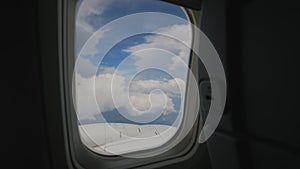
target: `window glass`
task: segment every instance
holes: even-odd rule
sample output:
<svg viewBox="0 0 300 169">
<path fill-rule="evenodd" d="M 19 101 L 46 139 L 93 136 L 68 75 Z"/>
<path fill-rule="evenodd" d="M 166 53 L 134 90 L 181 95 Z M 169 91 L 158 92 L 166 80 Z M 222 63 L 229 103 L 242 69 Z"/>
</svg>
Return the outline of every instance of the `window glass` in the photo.
<svg viewBox="0 0 300 169">
<path fill-rule="evenodd" d="M 78 2 L 76 12 L 75 54 L 76 64 L 74 72 L 74 83 L 75 89 L 73 93 L 78 121 L 78 126 L 82 142 L 93 151 L 105 155 L 122 154 L 156 148 L 165 144 L 172 139 L 180 127 L 183 116 L 185 91 L 188 72 L 188 65 L 191 51 L 186 44 L 192 44 L 192 32 L 187 13 L 182 7 L 160 1 L 146 0 L 83 0 Z M 176 16 L 178 20 L 170 19 L 169 15 Z"/>
</svg>

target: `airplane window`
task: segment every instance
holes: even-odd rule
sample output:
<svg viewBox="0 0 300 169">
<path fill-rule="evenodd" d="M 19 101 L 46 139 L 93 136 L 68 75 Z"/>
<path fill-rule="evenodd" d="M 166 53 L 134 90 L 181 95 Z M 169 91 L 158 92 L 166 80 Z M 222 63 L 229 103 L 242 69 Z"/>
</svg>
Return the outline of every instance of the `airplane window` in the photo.
<svg viewBox="0 0 300 169">
<path fill-rule="evenodd" d="M 185 88 L 188 75 L 188 67 L 190 59 L 191 51 L 187 46 L 192 43 L 192 30 L 188 16 L 184 8 L 166 2 L 149 0 L 82 0 L 77 3 L 76 13 L 75 46 L 75 52 L 74 87 L 73 94 L 81 139 L 85 146 L 91 150 L 102 155 L 119 155 L 157 148 L 166 144 L 175 137 L 177 132 L 180 127 L 184 113 Z M 168 19 L 171 14 L 176 20 Z"/>
</svg>

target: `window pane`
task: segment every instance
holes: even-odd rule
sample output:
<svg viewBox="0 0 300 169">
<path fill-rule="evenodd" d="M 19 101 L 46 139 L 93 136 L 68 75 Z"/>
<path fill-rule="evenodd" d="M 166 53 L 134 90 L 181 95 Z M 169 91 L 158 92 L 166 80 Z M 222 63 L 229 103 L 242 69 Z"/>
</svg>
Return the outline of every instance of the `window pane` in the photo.
<svg viewBox="0 0 300 169">
<path fill-rule="evenodd" d="M 114 154 L 118 155 L 131 152 L 156 148 L 170 141 L 179 129 L 183 115 L 183 109 L 190 54 L 190 50 L 185 44 L 192 44 L 192 32 L 188 16 L 183 8 L 165 2 L 149 0 L 84 0 L 78 2 L 76 13 L 76 35 L 75 48 L 76 66 L 74 75 L 75 97 L 76 110 L 81 138 L 84 144 L 92 150 L 98 153 L 108 155 Z M 167 14 L 178 16 L 179 20 L 170 20 Z M 167 35 L 175 35 L 175 38 Z M 122 36 L 126 34 L 131 36 Z"/>
</svg>

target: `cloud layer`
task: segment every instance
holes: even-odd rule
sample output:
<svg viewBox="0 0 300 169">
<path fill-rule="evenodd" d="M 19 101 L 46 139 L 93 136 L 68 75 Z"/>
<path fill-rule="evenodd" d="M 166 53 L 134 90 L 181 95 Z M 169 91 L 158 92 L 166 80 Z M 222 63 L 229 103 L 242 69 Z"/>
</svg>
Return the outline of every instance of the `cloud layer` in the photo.
<svg viewBox="0 0 300 169">
<path fill-rule="evenodd" d="M 111 66 L 106 68 L 102 68 L 102 73 L 97 75 L 95 78 L 95 89 L 93 90 L 93 77 L 87 78 L 81 76 L 78 73 L 76 77 L 77 85 L 77 112 L 81 120 L 82 119 L 90 119 L 100 112 L 112 111 L 114 109 L 118 109 L 126 113 L 122 115 L 139 116 L 147 114 L 154 117 L 162 113 L 165 114 L 176 112 L 172 97 L 180 97 L 181 90 L 184 90 L 185 82 L 180 79 L 172 79 L 168 80 L 164 79 L 148 80 L 138 80 L 132 81 L 130 85 L 128 79 L 116 71 Z M 93 104 L 95 102 L 94 96 L 99 107 L 99 111 Z M 95 95 L 91 95 L 91 93 L 95 93 Z M 126 87 L 130 86 L 130 88 Z"/>
<path fill-rule="evenodd" d="M 151 15 L 144 24 L 135 23 L 111 24 L 114 26 L 107 26 L 105 30 L 95 34 L 98 29 L 105 24 L 119 17 L 132 13 L 149 11 L 150 7 L 147 3 L 153 4 L 158 12 L 163 12 L 169 9 L 175 11 L 174 15 L 186 17 L 182 9 L 163 2 L 145 1 L 144 6 L 134 6 L 130 5 L 132 2 L 128 0 L 116 3 L 115 0 L 83 0 L 78 8 L 76 22 L 76 55 L 81 51 L 80 56 L 78 57 L 75 75 L 75 89 L 76 109 L 79 119 L 93 119 L 95 115 L 103 112 L 107 112 L 118 109 L 121 114 L 129 118 L 144 117 L 149 120 L 153 119 L 161 114 L 165 115 L 173 112 L 180 113 L 185 93 L 185 83 L 187 78 L 190 49 L 185 45 L 190 46 L 192 39 L 191 25 L 186 22 L 169 20 L 167 16 L 160 18 L 155 17 Z M 140 27 L 144 28 L 146 32 L 157 32 L 154 34 L 140 35 L 144 39 L 128 46 L 121 46 L 115 54 L 129 55 L 124 60 L 129 60 L 127 64 L 105 66 L 99 61 L 105 57 L 105 49 L 109 47 L 119 37 L 119 33 L 125 30 L 138 31 Z M 130 77 L 135 73 L 151 67 L 155 67 L 170 75 L 170 78 L 160 78 L 158 73 L 140 79 L 136 78 L 132 82 Z M 105 60 L 114 64 L 114 58 L 110 58 Z M 124 4 L 129 5 L 129 8 L 124 11 Z M 87 43 L 85 42 L 93 35 L 91 39 Z M 179 98 L 182 103 L 177 103 Z M 119 6 L 121 10 L 116 10 Z M 181 41 L 173 39 L 175 37 Z M 140 18 L 141 21 L 146 18 Z"/>
</svg>

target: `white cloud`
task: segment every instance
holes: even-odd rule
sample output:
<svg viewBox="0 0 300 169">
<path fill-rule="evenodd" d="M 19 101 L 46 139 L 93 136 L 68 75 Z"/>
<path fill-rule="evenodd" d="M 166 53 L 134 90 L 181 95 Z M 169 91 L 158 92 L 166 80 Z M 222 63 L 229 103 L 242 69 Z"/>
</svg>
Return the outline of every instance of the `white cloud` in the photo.
<svg viewBox="0 0 300 169">
<path fill-rule="evenodd" d="M 136 91 L 140 91 L 147 92 L 151 91 L 155 89 L 160 89 L 163 91 L 167 92 L 168 94 L 172 94 L 171 96 L 173 96 L 173 94 L 181 94 L 181 92 L 184 96 L 185 87 L 185 83 L 182 79 L 178 78 L 174 78 L 176 79 L 166 80 L 143 80 L 133 81 L 130 87 L 130 90 Z"/>
<path fill-rule="evenodd" d="M 130 47 L 122 51 L 131 53 L 136 61 L 135 64 L 138 68 L 143 69 L 150 66 L 155 65 L 163 70 L 183 79 L 185 79 L 187 75 L 188 63 L 191 49 L 187 46 L 191 46 L 192 41 L 191 28 L 190 24 L 183 24 L 181 25 L 174 25 L 161 28 L 156 31 L 159 34 L 149 35 L 145 37 L 145 43 L 138 44 Z M 172 55 L 165 53 L 155 53 L 155 51 L 148 49 L 161 49 L 166 51 L 172 53 Z M 163 36 L 167 34 L 169 36 Z M 176 37 L 177 39 L 171 38 Z"/>
<path fill-rule="evenodd" d="M 176 93 L 180 93 L 179 88 L 185 86 L 183 79 L 174 79 L 166 81 L 158 80 L 138 80 L 133 82 L 135 87 L 128 95 L 127 90 L 127 84 L 128 80 L 113 68 L 109 67 L 107 68 L 102 68 L 101 73 L 96 76 L 95 81 L 95 95 L 94 94 L 93 85 L 93 77 L 83 77 L 77 73 L 76 78 L 76 88 L 77 112 L 80 119 L 92 119 L 99 111 L 95 104 L 94 95 L 99 106 L 101 112 L 109 111 L 116 108 L 127 111 L 125 113 L 131 116 L 137 116 L 145 114 L 157 114 L 162 112 L 165 114 L 173 112 L 176 112 L 173 101 L 171 96 L 171 92 Z M 160 89 L 166 93 L 159 92 L 155 89 Z M 115 74 L 111 73 L 115 71 Z M 113 94 L 110 92 L 113 91 Z"/>
<path fill-rule="evenodd" d="M 117 70 L 113 67 L 100 67 L 98 70 L 98 74 L 114 74 Z"/>
<path fill-rule="evenodd" d="M 76 23 L 76 52 L 80 52 L 79 51 L 85 43 L 96 30 L 100 28 L 95 25 L 96 24 L 89 23 L 89 21 L 88 17 L 100 18 L 101 15 L 107 7 L 115 2 L 115 0 L 82 0 L 79 7 L 77 12 Z M 97 42 L 101 37 L 101 35 L 96 35 L 100 37 L 94 38 L 93 38 L 95 42 L 93 42 L 89 50 L 85 50 L 90 52 L 87 53 L 89 54 L 95 54 L 99 51 L 97 50 L 96 49 Z M 100 26 L 102 24 L 98 23 L 102 19 L 98 19 L 96 23 Z"/>
<path fill-rule="evenodd" d="M 85 58 L 81 56 L 82 57 L 78 57 L 76 65 L 76 69 L 75 69 L 79 75 L 80 74 L 82 77 L 87 78 L 92 77 L 99 74 L 104 74 L 108 73 L 112 74 L 117 70 L 113 67 L 98 67 L 93 63 L 92 62 L 89 58 Z"/>
<path fill-rule="evenodd" d="M 191 25 L 187 24 L 183 24 L 181 25 L 173 25 L 160 28 L 156 30 L 157 34 L 151 35 L 146 36 L 145 39 L 146 42 L 144 43 L 129 47 L 129 48 L 124 50 L 124 51 L 133 53 L 139 50 L 150 48 L 159 48 L 173 52 L 176 52 L 181 51 L 187 48 L 184 44 L 187 44 L 188 47 L 191 43 L 192 38 L 191 33 Z"/>
<path fill-rule="evenodd" d="M 83 77 L 91 77 L 96 74 L 96 70 L 97 68 L 91 61 L 91 60 L 81 57 L 78 57 L 76 65 L 76 70 L 78 74 L 79 74 Z"/>
<path fill-rule="evenodd" d="M 94 55 L 98 55 L 104 57 L 104 55 L 100 52 L 101 50 L 102 49 L 108 46 L 108 45 L 107 41 L 104 42 L 105 39 L 107 39 L 107 37 L 105 37 L 105 33 L 109 31 L 109 29 L 108 29 L 95 33 L 92 35 L 90 35 L 94 37 L 90 38 L 87 44 L 88 45 L 83 46 L 83 48 L 80 54 L 80 55 L 85 56 Z M 83 43 L 82 45 L 84 45 Z"/>
<path fill-rule="evenodd" d="M 91 34 L 95 31 L 93 27 L 83 19 L 78 19 L 76 22 L 76 26 L 78 30 L 76 31 L 83 31 L 80 33 L 84 33 Z"/>
<path fill-rule="evenodd" d="M 112 0 L 106 1 L 108 0 L 83 0 L 81 4 L 80 3 L 80 7 L 77 12 L 77 18 L 76 23 L 77 29 L 80 29 L 90 34 L 94 32 L 95 30 L 96 29 L 92 25 L 88 23 L 86 17 L 93 15 L 101 15 L 107 6 L 112 3 Z"/>
<path fill-rule="evenodd" d="M 145 113 L 149 113 L 156 114 L 165 113 L 176 112 L 175 107 L 174 109 L 174 104 L 171 98 L 166 95 L 162 93 L 152 93 L 148 94 L 144 93 L 137 93 L 139 92 L 131 94 L 130 98 L 131 104 L 132 106 L 127 105 L 127 109 L 130 110 L 130 114 L 135 116 L 137 115 L 141 115 Z"/>
</svg>

